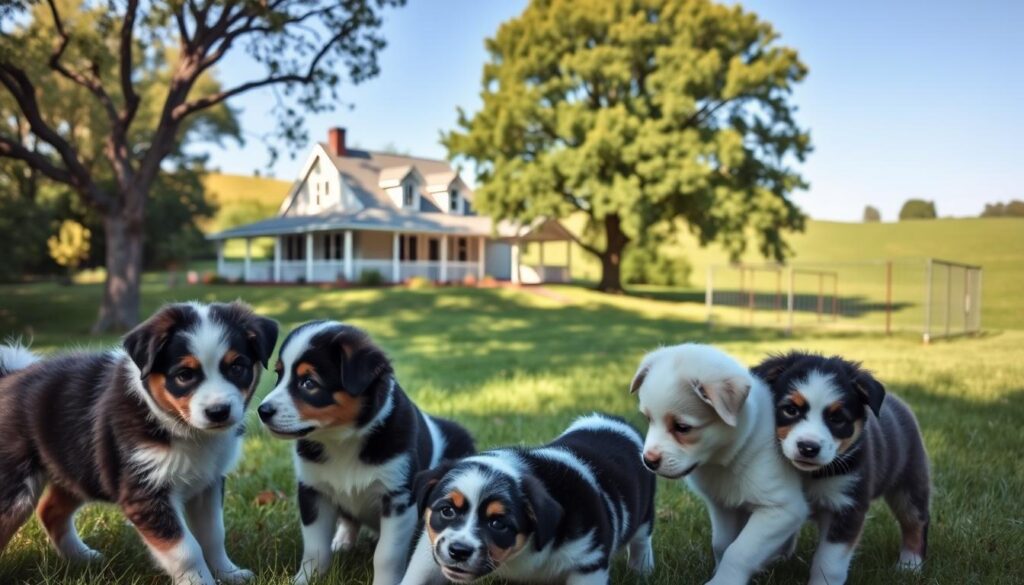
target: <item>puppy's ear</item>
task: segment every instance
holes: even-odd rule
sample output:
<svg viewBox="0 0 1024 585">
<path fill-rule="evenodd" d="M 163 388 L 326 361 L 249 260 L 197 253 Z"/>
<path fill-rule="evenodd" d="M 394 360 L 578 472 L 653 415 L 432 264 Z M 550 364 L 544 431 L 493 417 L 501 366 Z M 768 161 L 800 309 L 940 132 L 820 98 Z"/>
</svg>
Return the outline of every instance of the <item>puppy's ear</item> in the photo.
<svg viewBox="0 0 1024 585">
<path fill-rule="evenodd" d="M 650 365 L 646 363 L 642 362 L 634 376 L 630 386 L 630 394 L 636 394 L 643 383 L 650 369 Z"/>
<path fill-rule="evenodd" d="M 786 354 L 775 354 L 771 355 L 759 364 L 751 369 L 752 373 L 770 385 L 774 384 L 783 373 L 790 368 L 797 362 L 801 355 L 794 352 Z"/>
<path fill-rule="evenodd" d="M 366 333 L 358 329 L 346 326 L 334 339 L 339 348 L 342 360 L 341 377 L 343 386 L 346 391 L 354 395 L 362 394 L 376 381 L 392 371 L 390 362 L 384 352 L 374 344 Z"/>
<path fill-rule="evenodd" d="M 730 377 L 725 379 L 706 382 L 697 382 L 693 384 L 693 389 L 704 402 L 708 403 L 725 423 L 731 426 L 736 426 L 738 415 L 742 408 L 751 389 L 751 380 L 741 377 Z"/>
<path fill-rule="evenodd" d="M 860 368 L 859 365 L 854 364 L 852 367 L 852 376 L 853 384 L 856 389 L 861 400 L 874 413 L 876 417 L 879 416 L 880 410 L 886 394 L 884 386 L 869 372 Z"/>
<path fill-rule="evenodd" d="M 271 319 L 254 314 L 247 327 L 246 331 L 249 342 L 259 361 L 265 370 L 268 366 L 269 359 L 273 352 L 276 345 L 279 331 L 279 327 L 277 322 Z"/>
<path fill-rule="evenodd" d="M 562 506 L 552 497 L 543 484 L 536 478 L 531 475 L 525 475 L 522 480 L 522 486 L 528 501 L 530 518 L 534 521 L 534 542 L 537 551 L 543 550 L 550 541 L 554 539 L 564 512 Z"/>
<path fill-rule="evenodd" d="M 456 462 L 449 460 L 443 460 L 436 467 L 419 472 L 415 477 L 413 481 L 413 496 L 418 510 L 419 516 L 422 516 L 429 504 L 429 497 L 436 486 L 445 475 L 455 466 Z"/>
<path fill-rule="evenodd" d="M 131 330 L 122 340 L 122 345 L 126 352 L 141 372 L 141 378 L 145 378 L 150 374 L 157 356 L 175 330 L 183 326 L 190 320 L 195 318 L 194 313 L 189 305 L 177 304 L 172 304 L 163 307 L 148 319 Z"/>
</svg>

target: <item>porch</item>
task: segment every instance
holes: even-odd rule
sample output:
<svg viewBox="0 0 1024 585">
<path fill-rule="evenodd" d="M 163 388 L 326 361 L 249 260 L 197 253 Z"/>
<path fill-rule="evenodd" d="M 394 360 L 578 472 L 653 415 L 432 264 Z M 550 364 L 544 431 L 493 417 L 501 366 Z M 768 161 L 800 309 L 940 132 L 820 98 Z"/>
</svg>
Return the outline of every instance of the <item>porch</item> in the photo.
<svg viewBox="0 0 1024 585">
<path fill-rule="evenodd" d="M 443 234 L 425 232 L 390 232 L 371 230 L 336 230 L 254 237 L 217 239 L 217 273 L 219 277 L 242 282 L 314 283 L 375 281 L 398 284 L 416 276 L 438 283 L 464 282 L 468 279 L 482 280 L 485 276 L 528 284 L 547 282 L 569 282 L 570 265 L 547 265 L 544 258 L 544 242 L 540 241 L 540 262 L 520 264 L 521 238 L 496 239 L 478 235 Z M 241 240 L 243 245 L 241 258 L 227 258 L 226 250 L 228 239 Z M 267 241 L 272 240 L 272 255 L 254 248 L 254 243 Z"/>
</svg>

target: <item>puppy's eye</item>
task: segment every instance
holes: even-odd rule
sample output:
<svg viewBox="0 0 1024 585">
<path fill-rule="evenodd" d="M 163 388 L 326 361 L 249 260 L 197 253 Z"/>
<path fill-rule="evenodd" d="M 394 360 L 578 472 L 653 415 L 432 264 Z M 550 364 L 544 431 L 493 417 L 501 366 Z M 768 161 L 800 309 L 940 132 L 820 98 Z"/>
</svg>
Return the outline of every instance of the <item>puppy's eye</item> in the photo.
<svg viewBox="0 0 1024 585">
<path fill-rule="evenodd" d="M 844 413 L 840 412 L 834 412 L 836 413 L 831 413 L 828 417 L 829 422 L 837 425 L 846 423 L 847 419 Z"/>
<path fill-rule="evenodd" d="M 694 427 L 683 423 L 677 422 L 673 424 L 673 431 L 680 434 L 686 434 L 692 431 Z"/>
<path fill-rule="evenodd" d="M 788 404 L 781 407 L 780 411 L 784 416 L 792 418 L 799 416 L 800 410 L 796 406 L 791 404 Z"/>
<path fill-rule="evenodd" d="M 501 517 L 497 517 L 489 520 L 488 525 L 490 529 L 499 532 L 504 532 L 508 530 L 509 526 L 505 520 Z"/>
<path fill-rule="evenodd" d="M 299 380 L 298 386 L 302 391 L 309 392 L 314 392 L 318 390 L 319 386 L 316 381 L 312 378 L 307 376 Z"/>
<path fill-rule="evenodd" d="M 196 374 L 195 370 L 188 368 L 185 368 L 178 370 L 174 377 L 176 382 L 180 385 L 187 385 L 193 382 L 196 378 Z"/>
<path fill-rule="evenodd" d="M 450 520 L 454 519 L 456 515 L 455 509 L 451 506 L 446 505 L 439 510 L 439 514 L 443 519 Z"/>
<path fill-rule="evenodd" d="M 246 359 L 240 358 L 230 365 L 230 375 L 237 377 L 242 377 L 249 371 L 250 365 Z"/>
</svg>

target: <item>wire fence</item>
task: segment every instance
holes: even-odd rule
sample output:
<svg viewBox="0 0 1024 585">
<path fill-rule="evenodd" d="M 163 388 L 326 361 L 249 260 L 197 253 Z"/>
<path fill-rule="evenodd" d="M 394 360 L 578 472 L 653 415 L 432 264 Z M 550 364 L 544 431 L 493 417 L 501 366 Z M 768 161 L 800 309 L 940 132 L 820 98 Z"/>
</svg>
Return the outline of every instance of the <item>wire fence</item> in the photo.
<svg viewBox="0 0 1024 585">
<path fill-rule="evenodd" d="M 787 330 L 818 328 L 919 333 L 926 343 L 936 338 L 975 333 L 981 330 L 981 296 L 982 268 L 938 259 L 918 260 L 886 260 L 854 263 L 738 264 L 712 266 L 708 269 L 705 298 L 708 322 L 712 327 L 715 323 L 781 327 Z"/>
</svg>

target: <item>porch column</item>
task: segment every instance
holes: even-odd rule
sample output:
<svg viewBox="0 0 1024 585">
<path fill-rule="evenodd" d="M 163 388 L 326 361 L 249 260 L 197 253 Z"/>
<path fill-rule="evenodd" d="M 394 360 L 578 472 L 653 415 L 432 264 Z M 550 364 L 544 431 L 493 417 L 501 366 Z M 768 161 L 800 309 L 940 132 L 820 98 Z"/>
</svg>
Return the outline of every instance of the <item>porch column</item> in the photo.
<svg viewBox="0 0 1024 585">
<path fill-rule="evenodd" d="M 280 283 L 282 274 L 282 239 L 280 235 L 274 238 L 274 249 L 273 272 L 273 280 Z"/>
<path fill-rule="evenodd" d="M 484 237 L 478 237 L 478 256 L 477 260 L 478 264 L 477 269 L 477 273 L 478 280 L 483 280 L 485 273 L 485 261 L 486 241 Z"/>
<path fill-rule="evenodd" d="M 353 261 L 353 235 L 351 230 L 346 230 L 344 233 L 344 272 L 346 281 L 352 282 L 354 276 Z"/>
<path fill-rule="evenodd" d="M 448 278 L 448 235 L 444 233 L 441 237 L 440 246 L 440 276 L 439 278 L 440 282 L 447 282 Z"/>
<path fill-rule="evenodd" d="M 400 283 L 400 235 L 397 231 L 393 233 L 392 278 L 392 282 L 396 283 Z"/>
<path fill-rule="evenodd" d="M 224 275 L 225 261 L 225 240 L 218 240 L 216 244 L 217 260 L 217 273 L 220 277 Z"/>
<path fill-rule="evenodd" d="M 539 278 L 542 283 L 547 281 L 547 276 L 546 272 L 545 263 L 544 253 L 545 243 L 543 239 L 539 243 L 539 273 L 540 271 Z"/>
<path fill-rule="evenodd" d="M 572 257 L 572 240 L 566 240 L 566 281 L 571 283 L 572 279 L 571 275 Z"/>
<path fill-rule="evenodd" d="M 305 277 L 305 281 L 309 283 L 313 282 L 314 270 L 313 256 L 314 254 L 314 240 L 312 231 L 306 234 Z"/>
<path fill-rule="evenodd" d="M 513 283 L 518 284 L 521 282 L 520 269 L 520 240 L 514 240 L 511 246 L 511 279 Z"/>
<path fill-rule="evenodd" d="M 245 238 L 245 250 L 243 270 L 243 279 L 245 282 L 249 282 L 251 277 L 251 238 Z"/>
</svg>

